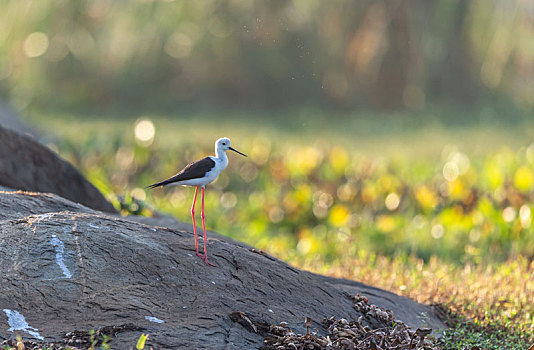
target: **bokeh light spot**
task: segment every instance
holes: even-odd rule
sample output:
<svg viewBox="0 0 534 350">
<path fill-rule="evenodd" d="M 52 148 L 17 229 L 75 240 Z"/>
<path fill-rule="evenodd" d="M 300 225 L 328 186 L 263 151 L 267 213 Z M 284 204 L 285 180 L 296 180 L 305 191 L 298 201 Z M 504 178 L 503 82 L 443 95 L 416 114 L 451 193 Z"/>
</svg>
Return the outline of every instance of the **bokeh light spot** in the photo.
<svg viewBox="0 0 534 350">
<path fill-rule="evenodd" d="M 154 139 L 156 130 L 153 122 L 147 119 L 141 119 L 136 122 L 134 133 L 135 131 L 135 137 L 137 142 L 141 145 L 146 147 L 151 145 Z"/>
<path fill-rule="evenodd" d="M 23 45 L 23 49 L 26 56 L 31 58 L 35 58 L 41 56 L 47 51 L 49 44 L 48 36 L 44 33 L 40 32 L 35 32 L 28 35 L 24 41 Z"/>
<path fill-rule="evenodd" d="M 270 209 L 268 213 L 269 220 L 273 223 L 277 223 L 281 222 L 284 217 L 284 212 L 281 208 L 277 207 L 274 207 Z"/>
<path fill-rule="evenodd" d="M 179 32 L 175 32 L 170 36 L 165 45 L 165 52 L 170 56 L 176 58 L 182 58 L 188 56 L 190 53 L 192 48 L 193 42 L 189 36 L 184 33 Z"/>
<path fill-rule="evenodd" d="M 448 162 L 444 165 L 443 170 L 443 175 L 446 180 L 450 182 L 455 181 L 458 176 L 460 172 L 457 164 L 453 162 Z"/>
<path fill-rule="evenodd" d="M 531 221 L 531 210 L 529 206 L 525 204 L 526 205 L 521 206 L 519 213 L 520 218 L 521 222 L 521 226 L 524 228 L 526 228 L 530 227 Z"/>
<path fill-rule="evenodd" d="M 136 199 L 139 200 L 143 201 L 146 200 L 146 193 L 143 189 L 139 188 L 134 188 L 131 192 L 131 196 Z"/>
<path fill-rule="evenodd" d="M 480 239 L 481 233 L 479 229 L 472 229 L 469 233 L 469 239 L 471 243 L 475 243 L 476 242 Z"/>
<path fill-rule="evenodd" d="M 445 231 L 443 225 L 439 224 L 434 224 L 436 225 L 433 225 L 431 230 L 431 234 L 434 239 L 441 239 L 444 235 Z"/>
<path fill-rule="evenodd" d="M 69 37 L 67 41 L 68 46 L 73 55 L 80 59 L 84 59 L 89 56 L 90 56 L 93 51 L 94 45 L 95 47 L 95 42 L 91 34 L 87 30 L 81 29 L 72 33 Z"/>
<path fill-rule="evenodd" d="M 503 210 L 502 215 L 503 219 L 507 222 L 511 222 L 515 219 L 516 215 L 516 210 L 512 207 L 508 206 Z"/>
<path fill-rule="evenodd" d="M 340 186 L 339 186 L 337 190 L 337 194 L 338 198 L 342 201 L 349 201 L 353 199 L 356 192 L 355 188 L 350 184 L 345 184 Z"/>
<path fill-rule="evenodd" d="M 231 192 L 225 192 L 220 198 L 220 202 L 223 207 L 229 209 L 235 207 L 237 203 L 237 198 L 235 194 Z"/>
<path fill-rule="evenodd" d="M 450 158 L 450 161 L 457 165 L 458 169 L 459 175 L 463 175 L 466 174 L 469 169 L 470 165 L 470 161 L 468 157 L 464 154 L 459 152 L 453 152 Z"/>
<path fill-rule="evenodd" d="M 385 200 L 385 204 L 388 210 L 392 211 L 397 209 L 400 203 L 400 198 L 398 194 L 394 193 L 389 193 Z"/>
<path fill-rule="evenodd" d="M 311 250 L 312 246 L 312 242 L 310 238 L 308 237 L 302 237 L 298 242 L 297 246 L 297 250 L 302 254 L 306 254 Z"/>
</svg>

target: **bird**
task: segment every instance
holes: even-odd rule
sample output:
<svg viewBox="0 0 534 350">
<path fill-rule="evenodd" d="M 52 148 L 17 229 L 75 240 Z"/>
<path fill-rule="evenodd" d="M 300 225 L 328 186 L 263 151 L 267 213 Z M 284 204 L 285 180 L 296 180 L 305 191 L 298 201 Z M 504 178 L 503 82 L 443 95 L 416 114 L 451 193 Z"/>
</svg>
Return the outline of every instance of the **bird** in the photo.
<svg viewBox="0 0 534 350">
<path fill-rule="evenodd" d="M 205 215 L 204 212 L 204 196 L 205 186 L 213 182 L 228 165 L 228 158 L 225 151 L 231 150 L 243 156 L 247 157 L 246 155 L 231 147 L 231 142 L 229 138 L 225 137 L 218 139 L 215 143 L 215 156 L 208 156 L 197 161 L 188 164 L 175 175 L 167 179 L 145 187 L 145 189 L 150 189 L 167 186 L 178 185 L 196 187 L 192 205 L 191 212 L 195 241 L 196 256 L 203 258 L 206 264 L 210 266 L 215 266 L 208 261 L 206 241 Z M 201 214 L 204 238 L 204 255 L 200 254 L 198 249 L 197 230 L 195 220 L 195 206 L 199 187 L 201 188 L 202 202 Z"/>
</svg>

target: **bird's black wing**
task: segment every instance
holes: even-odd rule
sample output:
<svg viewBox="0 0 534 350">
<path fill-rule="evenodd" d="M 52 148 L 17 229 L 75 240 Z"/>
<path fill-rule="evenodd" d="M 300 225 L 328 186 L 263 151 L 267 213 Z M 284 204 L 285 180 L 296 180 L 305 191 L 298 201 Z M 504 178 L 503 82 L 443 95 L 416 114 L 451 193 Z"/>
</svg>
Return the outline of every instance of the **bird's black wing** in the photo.
<svg viewBox="0 0 534 350">
<path fill-rule="evenodd" d="M 215 163 L 210 157 L 206 157 L 198 161 L 191 163 L 186 166 L 179 172 L 175 175 L 165 180 L 151 185 L 146 187 L 150 189 L 158 187 L 163 186 L 177 182 L 182 181 L 199 178 L 203 177 L 208 172 L 212 170 L 215 165 Z"/>
</svg>

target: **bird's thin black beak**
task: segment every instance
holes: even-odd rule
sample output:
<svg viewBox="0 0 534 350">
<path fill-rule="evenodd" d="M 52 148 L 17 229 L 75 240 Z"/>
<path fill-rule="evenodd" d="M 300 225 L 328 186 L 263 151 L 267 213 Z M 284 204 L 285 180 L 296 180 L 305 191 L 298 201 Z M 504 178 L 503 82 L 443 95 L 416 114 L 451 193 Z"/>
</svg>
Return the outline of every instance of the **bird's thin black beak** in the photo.
<svg viewBox="0 0 534 350">
<path fill-rule="evenodd" d="M 229 147 L 229 150 L 231 150 L 243 156 L 247 157 L 248 156 L 244 154 L 231 147 Z"/>
</svg>

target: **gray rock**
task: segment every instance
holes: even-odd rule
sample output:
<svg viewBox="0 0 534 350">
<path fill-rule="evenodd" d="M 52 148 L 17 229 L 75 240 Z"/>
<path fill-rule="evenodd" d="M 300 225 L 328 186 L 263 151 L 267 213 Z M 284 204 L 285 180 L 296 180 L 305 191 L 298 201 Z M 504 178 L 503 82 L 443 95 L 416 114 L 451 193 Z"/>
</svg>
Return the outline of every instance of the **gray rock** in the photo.
<svg viewBox="0 0 534 350">
<path fill-rule="evenodd" d="M 303 318 L 312 317 L 312 328 L 323 334 L 322 318 L 332 316 L 355 320 L 361 315 L 354 310 L 351 296 L 358 292 L 367 296 L 373 304 L 390 307 L 402 313 L 402 320 L 412 326 L 420 326 L 419 312 L 427 312 L 427 325 L 444 328 L 429 307 L 384 291 L 355 282 L 330 278 L 299 270 L 262 252 L 221 237 L 208 239 L 208 252 L 214 267 L 207 266 L 195 253 L 192 233 L 188 230 L 162 227 L 158 218 L 145 221 L 148 225 L 94 211 L 54 195 L 0 191 L 0 277 L 0 338 L 12 338 L 15 332 L 27 339 L 42 337 L 46 342 L 62 342 L 66 332 L 84 331 L 106 327 L 116 335 L 110 344 L 114 350 L 133 348 L 142 331 L 150 334 L 148 345 L 158 349 L 256 349 L 263 343 L 263 336 L 230 319 L 230 314 L 240 310 L 259 322 L 274 324 L 284 321 L 297 333 L 305 333 Z M 172 226 L 166 218 L 163 225 Z"/>
<path fill-rule="evenodd" d="M 115 213 L 115 209 L 92 184 L 87 181 L 72 165 L 61 159 L 52 151 L 30 137 L 0 126 L 0 185 L 15 189 L 28 191 L 56 193 L 62 197 L 97 210 Z"/>
<path fill-rule="evenodd" d="M 30 215 L 36 215 L 61 212 L 66 211 L 77 212 L 96 213 L 95 211 L 81 205 L 62 198 L 57 195 L 49 193 L 42 193 L 10 190 L 5 192 L 1 187 L 0 190 L 0 221 L 17 219 L 26 217 Z"/>
</svg>

